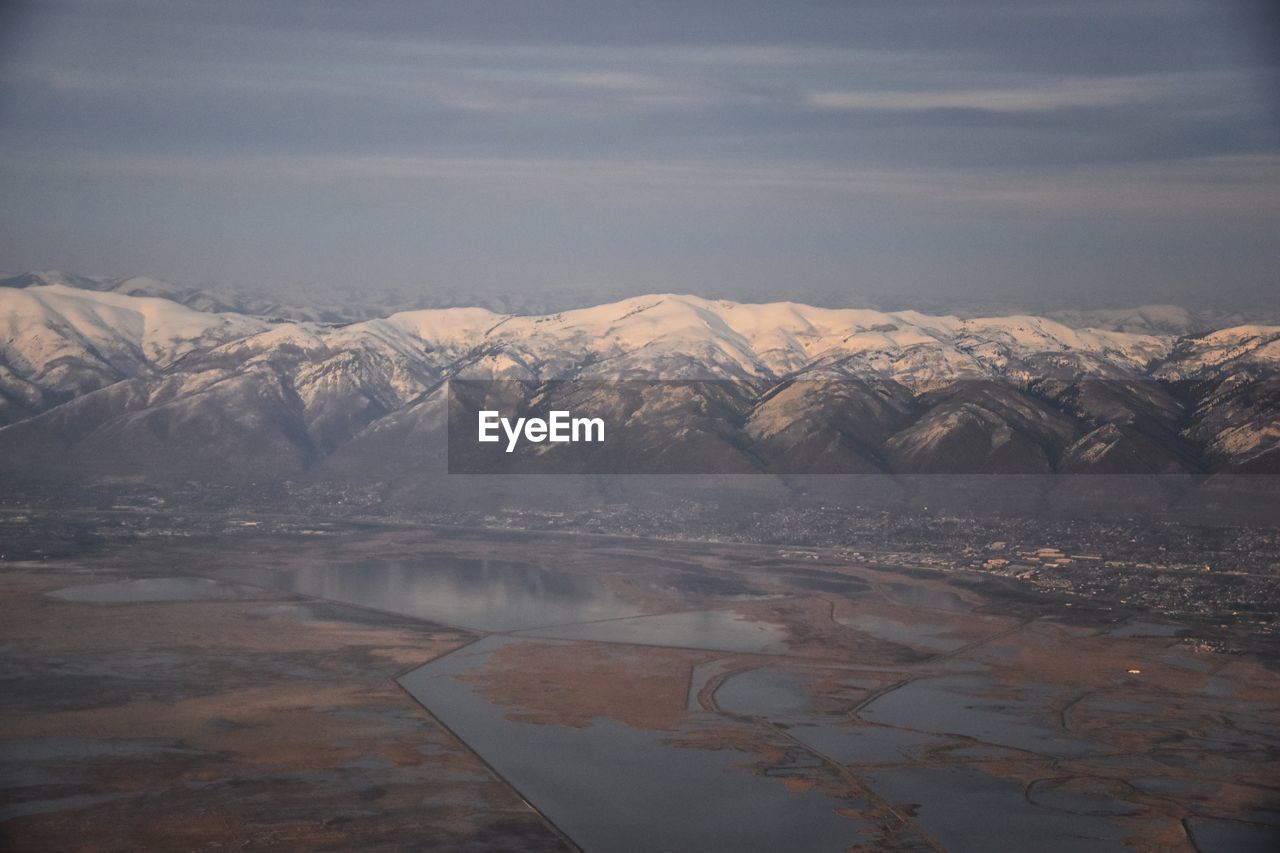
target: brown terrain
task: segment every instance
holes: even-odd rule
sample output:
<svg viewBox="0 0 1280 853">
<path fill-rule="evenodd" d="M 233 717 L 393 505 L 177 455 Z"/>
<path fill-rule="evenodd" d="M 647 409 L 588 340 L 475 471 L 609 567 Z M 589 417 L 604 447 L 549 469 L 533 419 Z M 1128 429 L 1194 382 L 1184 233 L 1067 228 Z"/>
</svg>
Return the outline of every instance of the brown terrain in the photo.
<svg viewBox="0 0 1280 853">
<path fill-rule="evenodd" d="M 1196 850 L 1190 830 L 1199 820 L 1232 821 L 1251 830 L 1271 826 L 1280 800 L 1280 674 L 1258 655 L 1223 654 L 1195 641 L 1193 626 L 1167 636 L 1114 636 L 1113 628 L 1140 615 L 1017 597 L 934 573 L 891 573 L 820 552 L 797 557 L 769 548 L 457 530 L 362 529 L 323 539 L 250 533 L 209 542 L 165 538 L 136 549 L 105 547 L 80 557 L 0 565 L 0 632 L 6 688 L 0 702 L 0 837 L 6 850 L 247 849 L 572 849 L 573 843 L 537 802 L 503 776 L 499 758 L 464 742 L 400 685 L 397 677 L 490 635 L 506 640 L 455 678 L 514 723 L 588 730 L 600 719 L 657 735 L 659 744 L 693 750 L 734 750 L 739 771 L 770 778 L 791 795 L 820 791 L 836 814 L 859 826 L 865 849 L 948 849 L 935 804 L 884 794 L 881 775 L 917 770 L 970 772 L 1018 787 L 1023 804 L 1061 815 L 1104 815 L 1132 850 Z M 60 600 L 49 592 L 126 577 L 227 577 L 227 569 L 252 564 L 266 578 L 316 564 L 343 571 L 373 555 L 381 559 L 456 558 L 536 564 L 566 578 L 588 578 L 635 613 L 590 624 L 601 632 L 643 623 L 643 614 L 719 613 L 781 633 L 785 648 L 723 648 L 543 633 L 471 629 L 237 580 L 219 599 L 98 603 Z M 906 746 L 829 754 L 808 734 L 818 729 L 872 742 L 890 733 Z M 726 689 L 754 677 L 783 679 L 797 704 L 785 712 L 753 704 L 768 692 Z M 895 704 L 901 690 L 928 689 L 915 703 Z M 924 713 L 954 700 L 955 715 Z"/>
<path fill-rule="evenodd" d="M 396 685 L 396 673 L 467 642 L 461 633 L 338 605 L 315 604 L 260 590 L 243 600 L 98 604 L 61 602 L 43 593 L 86 581 L 84 575 L 41 565 L 38 570 L 0 573 L 0 629 L 6 686 L 0 705 L 0 750 L 4 771 L 4 800 L 0 802 L 0 847 L 9 851 L 239 849 L 375 850 L 404 848 L 449 850 L 565 850 L 565 844 L 528 805 Z"/>
</svg>

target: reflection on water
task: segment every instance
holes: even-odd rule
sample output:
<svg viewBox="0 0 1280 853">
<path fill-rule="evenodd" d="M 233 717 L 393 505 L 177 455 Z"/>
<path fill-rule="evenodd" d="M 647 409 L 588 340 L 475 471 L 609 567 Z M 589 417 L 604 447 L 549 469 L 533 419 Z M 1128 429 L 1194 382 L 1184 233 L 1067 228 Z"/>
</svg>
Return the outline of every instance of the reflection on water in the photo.
<svg viewBox="0 0 1280 853">
<path fill-rule="evenodd" d="M 228 578 L 477 630 L 519 632 L 520 636 L 487 637 L 402 677 L 400 683 L 585 850 L 836 850 L 871 841 L 865 825 L 836 811 L 866 814 L 867 804 L 834 799 L 818 788 L 790 787 L 759 771 L 760 756 L 742 752 L 744 741 L 724 733 L 772 731 L 765 719 L 789 737 L 778 762 L 816 761 L 815 753 L 849 768 L 894 805 L 911 805 L 917 821 L 948 850 L 1034 849 L 1053 851 L 1123 849 L 1125 839 L 1157 832 L 1133 798 L 1186 784 L 1152 775 L 1131 787 L 1089 776 L 1052 775 L 1043 759 L 1079 757 L 1105 762 L 1101 746 L 1065 731 L 1059 713 L 1065 689 L 1039 683 L 1010 683 L 973 660 L 949 660 L 942 676 L 935 665 L 858 708 L 853 703 L 900 679 L 867 662 L 855 671 L 779 662 L 729 676 L 712 698 L 725 715 L 700 711 L 699 692 L 744 660 L 742 654 L 704 661 L 691 673 L 687 702 L 693 711 L 674 733 L 649 731 L 598 718 L 584 727 L 507 718 L 515 709 L 478 693 L 476 683 L 459 677 L 482 671 L 494 650 L 521 643 L 557 648 L 569 641 L 628 643 L 741 652 L 787 653 L 787 628 L 720 609 L 646 615 L 595 577 L 520 563 L 434 557 L 276 571 L 243 569 Z M 988 624 L 998 617 L 953 615 L 974 605 L 945 589 L 890 583 L 892 599 L 931 610 L 918 622 L 902 606 L 888 610 L 902 620 L 864 611 L 837 621 L 879 638 L 941 653 L 961 648 L 968 640 L 948 635 L 960 625 Z M 232 584 L 192 579 L 159 579 L 65 589 L 62 594 L 132 597 L 75 600 L 138 600 L 139 590 L 181 598 L 236 594 Z M 1270 836 L 1256 824 L 1203 819 L 1193 829 L 1200 850 L 1246 850 Z M 1147 701 L 1101 693 L 1083 699 L 1079 712 L 1104 711 L 1148 728 L 1161 709 Z M 1240 734 L 1224 726 L 1191 741 L 1187 762 L 1211 750 L 1234 750 Z M 1174 626 L 1130 622 L 1116 636 L 1171 636 Z M 990 643 L 979 653 L 989 661 L 1021 657 L 1021 643 Z M 1206 663 L 1166 649 L 1159 658 L 1175 666 L 1203 669 Z M 1215 678 L 1203 688 L 1210 696 L 1230 695 L 1232 682 Z M 673 737 L 695 734 L 706 748 L 675 745 Z"/>
<path fill-rule="evenodd" d="M 1188 821 L 1190 832 L 1198 850 L 1204 853 L 1273 853 L 1280 848 L 1280 826 L 1252 824 L 1228 820 L 1214 820 L 1205 819 Z"/>
<path fill-rule="evenodd" d="M 791 733 L 806 744 L 847 765 L 888 764 L 917 760 L 925 748 L 945 744 L 947 739 L 927 734 L 884 726 L 854 725 L 841 721 L 824 721 L 816 724 L 795 727 Z"/>
<path fill-rule="evenodd" d="M 731 713 L 749 716 L 767 717 L 776 721 L 790 721 L 808 718 L 813 702 L 809 694 L 810 685 L 819 675 L 796 667 L 761 667 L 735 674 L 727 679 L 715 692 L 715 703 L 718 708 Z"/>
<path fill-rule="evenodd" d="M 369 560 L 353 566 L 316 566 L 284 571 L 239 570 L 232 576 L 293 592 L 478 630 L 501 631 L 633 615 L 641 611 L 616 597 L 604 584 L 588 576 L 549 570 L 532 564 L 442 557 L 413 560 Z"/>
<path fill-rule="evenodd" d="M 75 586 L 50 592 L 50 596 L 68 601 L 92 603 L 113 603 L 235 599 L 242 596 L 242 591 L 233 584 L 205 578 L 175 577 L 164 577 L 116 581 L 98 584 Z"/>
<path fill-rule="evenodd" d="M 1094 750 L 1089 741 L 1071 736 L 1050 722 L 1049 709 L 1054 695 L 1051 686 L 1025 682 L 1013 687 L 982 676 L 957 675 L 918 679 L 878 697 L 860 711 L 860 715 L 868 721 L 933 733 L 963 735 L 993 744 L 1055 755 L 1078 755 Z"/>
<path fill-rule="evenodd" d="M 878 639 L 933 651 L 955 651 L 969 642 L 962 638 L 944 636 L 951 630 L 952 626 L 919 621 L 905 622 L 886 617 L 863 613 L 851 616 L 839 616 L 834 619 L 840 624 L 868 634 Z"/>
<path fill-rule="evenodd" d="M 771 722 L 784 724 L 792 737 L 841 763 L 850 765 L 895 763 L 915 759 L 924 747 L 946 743 L 942 737 L 884 726 L 851 723 L 845 714 L 825 712 L 811 694 L 811 685 L 823 674 L 793 667 L 764 667 L 732 675 L 715 692 L 716 707 L 731 713 L 768 718 Z M 846 694 L 870 691 L 876 687 L 877 681 L 850 676 L 842 679 Z"/>
<path fill-rule="evenodd" d="M 1134 828 L 1101 816 L 1053 811 L 1029 803 L 1024 794 L 1024 785 L 1016 780 L 993 776 L 976 769 L 954 766 L 903 768 L 869 772 L 873 788 L 894 803 L 917 803 L 916 820 L 947 850 L 956 853 L 1032 849 L 1049 853 L 1066 853 L 1129 849 L 1124 839 Z"/>
<path fill-rule="evenodd" d="M 590 640 L 727 651 L 781 653 L 787 651 L 786 632 L 782 626 L 757 621 L 726 611 L 698 611 L 647 616 L 595 623 L 546 628 L 525 632 L 529 635 L 560 639 Z"/>
<path fill-rule="evenodd" d="M 508 709 L 494 705 L 457 676 L 480 670 L 494 650 L 515 642 L 551 642 L 489 637 L 426 665 L 401 678 L 401 684 L 584 849 L 590 851 L 775 851 L 842 850 L 865 839 L 859 837 L 860 823 L 837 815 L 836 808 L 867 805 L 831 799 L 818 790 L 791 790 L 778 780 L 754 774 L 747 765 L 758 759 L 734 748 L 704 749 L 674 746 L 667 741 L 676 733 L 643 731 L 600 718 L 585 728 L 533 724 L 506 719 Z M 698 714 L 680 731 L 721 730 L 727 725 L 723 718 Z"/>
</svg>

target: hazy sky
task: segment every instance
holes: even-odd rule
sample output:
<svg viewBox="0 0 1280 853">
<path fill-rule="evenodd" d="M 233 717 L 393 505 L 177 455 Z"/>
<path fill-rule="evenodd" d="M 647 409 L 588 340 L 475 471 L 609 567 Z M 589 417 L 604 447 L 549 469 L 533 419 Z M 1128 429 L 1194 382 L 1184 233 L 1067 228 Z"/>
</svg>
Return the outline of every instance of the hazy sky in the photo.
<svg viewBox="0 0 1280 853">
<path fill-rule="evenodd" d="M 469 292 L 581 290 L 598 295 L 673 290 L 756 299 L 796 295 L 854 304 L 871 299 L 1004 301 L 1085 306 L 1158 301 L 1241 304 L 1274 298 L 1280 286 L 1280 61 L 1274 4 L 1168 0 L 725 2 L 338 2 L 237 0 L 52 0 L 4 7 L 0 22 L 0 270 L 57 268 L 94 274 L 147 274 L 181 281 Z"/>
</svg>

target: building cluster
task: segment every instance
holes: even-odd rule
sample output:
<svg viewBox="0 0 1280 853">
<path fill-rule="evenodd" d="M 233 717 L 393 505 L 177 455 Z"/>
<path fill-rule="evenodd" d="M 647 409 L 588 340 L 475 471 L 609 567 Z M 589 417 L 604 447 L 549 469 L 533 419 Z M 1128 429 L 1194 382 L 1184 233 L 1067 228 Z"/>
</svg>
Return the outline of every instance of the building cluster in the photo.
<svg viewBox="0 0 1280 853">
<path fill-rule="evenodd" d="M 244 534 L 327 535 L 352 522 L 396 525 L 432 523 L 494 529 L 556 531 L 684 540 L 770 544 L 818 559 L 840 559 L 875 566 L 967 573 L 971 577 L 998 578 L 1046 594 L 1151 612 L 1251 625 L 1260 634 L 1280 627 L 1280 527 L 1257 525 L 1200 525 L 1142 519 L 1089 520 L 1004 517 L 978 518 L 855 507 L 788 504 L 767 509 L 707 501 L 673 500 L 665 503 L 597 502 L 574 508 L 451 509 L 394 513 L 387 510 L 378 491 L 335 484 L 281 484 L 234 487 L 197 486 L 164 492 L 142 487 L 105 488 L 68 497 L 75 507 L 51 500 L 39 504 L 0 497 L 0 537 L 7 560 L 71 554 L 103 539 Z"/>
</svg>

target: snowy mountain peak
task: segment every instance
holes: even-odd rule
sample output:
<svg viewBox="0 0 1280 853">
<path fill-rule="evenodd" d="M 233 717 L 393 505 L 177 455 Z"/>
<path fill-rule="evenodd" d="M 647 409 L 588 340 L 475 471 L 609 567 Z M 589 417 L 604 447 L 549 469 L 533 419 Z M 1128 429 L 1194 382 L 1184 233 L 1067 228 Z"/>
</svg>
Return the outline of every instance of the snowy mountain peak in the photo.
<svg viewBox="0 0 1280 853">
<path fill-rule="evenodd" d="M 0 290 L 0 446 L 22 457 L 30 442 L 58 436 L 54 448 L 93 447 L 111 459 L 125 442 L 175 460 L 204 458 L 228 442 L 262 442 L 298 470 L 334 453 L 360 455 L 365 442 L 386 442 L 403 430 L 431 433 L 443 385 L 449 378 L 545 379 L 745 379 L 717 431 L 736 423 L 740 436 L 718 450 L 732 457 L 750 443 L 757 459 L 835 452 L 826 462 L 843 470 L 1189 471 L 1268 470 L 1280 462 L 1274 377 L 1280 367 L 1280 326 L 1243 325 L 1199 335 L 1151 334 L 1074 326 L 1035 314 L 965 318 L 916 312 L 821 308 L 794 302 L 740 303 L 665 292 L 544 315 L 501 314 L 481 307 L 416 310 L 343 325 L 268 319 L 195 308 L 167 298 L 121 291 L 153 291 L 163 284 L 140 278 L 93 290 L 44 274 Z M 664 421 L 654 440 L 686 430 L 688 425 Z M 59 449 L 47 464 L 63 464 Z"/>
</svg>

